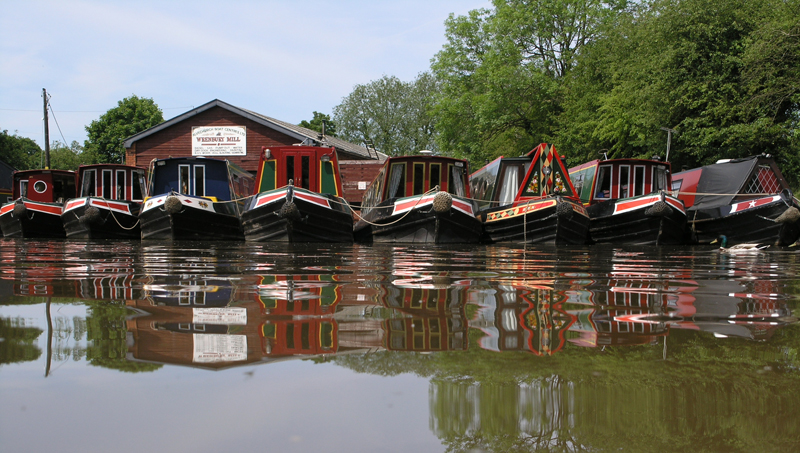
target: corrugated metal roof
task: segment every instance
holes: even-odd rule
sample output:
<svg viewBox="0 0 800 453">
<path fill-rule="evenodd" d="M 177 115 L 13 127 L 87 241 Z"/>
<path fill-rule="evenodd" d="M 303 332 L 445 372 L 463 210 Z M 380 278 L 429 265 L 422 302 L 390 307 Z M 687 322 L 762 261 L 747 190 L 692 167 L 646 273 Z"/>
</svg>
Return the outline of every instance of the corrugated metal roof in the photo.
<svg viewBox="0 0 800 453">
<path fill-rule="evenodd" d="M 375 150 L 360 146 L 332 136 L 321 137 L 319 132 L 269 117 L 249 110 L 236 107 L 216 99 L 212 101 L 146 130 L 125 139 L 124 148 L 130 148 L 136 141 L 161 131 L 213 107 L 219 107 L 285 134 L 296 139 L 301 143 L 317 146 L 334 146 L 340 155 L 339 160 L 356 159 L 368 159 L 384 161 L 388 156 Z"/>
</svg>

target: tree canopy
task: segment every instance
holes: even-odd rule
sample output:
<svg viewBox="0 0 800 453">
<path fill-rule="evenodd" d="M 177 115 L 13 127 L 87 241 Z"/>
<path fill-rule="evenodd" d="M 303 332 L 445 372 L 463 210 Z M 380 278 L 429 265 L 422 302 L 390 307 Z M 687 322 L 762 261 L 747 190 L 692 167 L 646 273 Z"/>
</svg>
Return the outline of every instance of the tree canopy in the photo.
<svg viewBox="0 0 800 453">
<path fill-rule="evenodd" d="M 299 126 L 303 127 L 322 133 L 324 123 L 324 135 L 336 137 L 336 124 L 331 120 L 330 115 L 319 113 L 321 112 L 313 111 L 313 119 L 309 121 L 303 120 L 300 122 Z"/>
<path fill-rule="evenodd" d="M 0 131 L 0 160 L 17 169 L 27 169 L 32 168 L 34 161 L 38 162 L 35 157 L 37 154 L 42 152 L 41 148 L 32 139 L 18 136 L 16 133 L 9 135 L 7 130 Z"/>
<path fill-rule="evenodd" d="M 163 122 L 163 116 L 162 112 L 152 99 L 132 95 L 118 102 L 118 106 L 109 110 L 99 118 L 86 127 L 88 138 L 83 146 L 88 153 L 98 156 L 99 162 L 120 163 L 124 161 L 125 151 L 123 145 L 124 139 Z"/>
<path fill-rule="evenodd" d="M 380 79 L 364 85 L 357 85 L 352 93 L 346 97 L 333 110 L 334 119 L 338 129 L 339 137 L 355 143 L 366 143 L 378 150 L 389 155 L 403 155 L 414 154 L 421 150 L 436 151 L 434 120 L 431 111 L 434 93 L 438 90 L 437 82 L 430 73 L 421 73 L 413 82 L 404 82 L 393 76 L 385 76 Z"/>
</svg>

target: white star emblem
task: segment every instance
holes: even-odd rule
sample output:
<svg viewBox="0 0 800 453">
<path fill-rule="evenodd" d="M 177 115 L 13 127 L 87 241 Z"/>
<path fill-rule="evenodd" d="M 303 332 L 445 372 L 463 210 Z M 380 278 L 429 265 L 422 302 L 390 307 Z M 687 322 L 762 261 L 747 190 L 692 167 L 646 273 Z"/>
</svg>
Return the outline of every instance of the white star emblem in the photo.
<svg viewBox="0 0 800 453">
<path fill-rule="evenodd" d="M 752 208 L 756 206 L 756 201 L 754 200 L 749 203 L 749 207 Z"/>
</svg>

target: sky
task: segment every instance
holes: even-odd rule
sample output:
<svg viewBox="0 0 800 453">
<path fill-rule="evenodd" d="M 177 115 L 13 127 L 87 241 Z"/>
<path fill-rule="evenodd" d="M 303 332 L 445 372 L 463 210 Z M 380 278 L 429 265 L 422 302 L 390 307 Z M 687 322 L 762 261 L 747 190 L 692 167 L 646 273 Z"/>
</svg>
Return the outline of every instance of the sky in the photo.
<svg viewBox="0 0 800 453">
<path fill-rule="evenodd" d="M 430 67 L 431 60 L 445 43 L 445 21 L 449 14 L 466 15 L 470 10 L 492 7 L 489 0 L 368 0 L 314 1 L 308 0 L 216 1 L 74 1 L 3 0 L 0 18 L 0 130 L 32 139 L 44 147 L 42 89 L 47 89 L 51 108 L 49 124 L 50 141 L 83 143 L 87 138 L 85 127 L 127 97 L 134 95 L 154 100 L 167 120 L 216 99 L 294 124 L 313 118 L 313 111 L 331 115 L 333 109 L 358 85 L 366 84 L 387 75 L 408 82 Z"/>
</svg>

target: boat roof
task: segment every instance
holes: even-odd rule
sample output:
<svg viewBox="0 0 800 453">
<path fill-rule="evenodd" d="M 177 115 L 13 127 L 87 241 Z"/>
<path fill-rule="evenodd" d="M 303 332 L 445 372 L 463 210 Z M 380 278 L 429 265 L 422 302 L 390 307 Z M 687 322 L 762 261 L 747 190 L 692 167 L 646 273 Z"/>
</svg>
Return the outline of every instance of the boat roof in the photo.
<svg viewBox="0 0 800 453">
<path fill-rule="evenodd" d="M 735 196 L 739 194 L 747 182 L 755 167 L 763 156 L 753 156 L 745 158 L 729 160 L 701 167 L 702 172 L 696 190 L 697 194 L 692 209 L 703 209 L 714 208 L 730 204 Z M 694 169 L 672 175 L 673 179 L 678 178 L 683 174 L 698 170 Z"/>
</svg>

